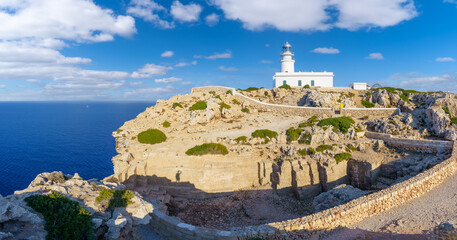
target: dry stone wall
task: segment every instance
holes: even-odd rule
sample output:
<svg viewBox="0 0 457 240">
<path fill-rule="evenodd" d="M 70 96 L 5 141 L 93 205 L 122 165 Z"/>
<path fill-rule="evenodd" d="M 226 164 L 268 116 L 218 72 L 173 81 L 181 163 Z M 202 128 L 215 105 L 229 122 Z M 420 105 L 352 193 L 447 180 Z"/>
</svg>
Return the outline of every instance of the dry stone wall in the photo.
<svg viewBox="0 0 457 240">
<path fill-rule="evenodd" d="M 396 108 L 342 108 L 340 114 L 347 116 L 349 116 L 355 118 L 359 118 L 367 116 L 372 117 L 387 117 L 398 114 L 400 113 L 400 109 Z"/>
<path fill-rule="evenodd" d="M 451 142 L 451 149 L 452 153 L 451 157 L 441 163 L 422 173 L 412 178 L 375 193 L 354 200 L 348 203 L 314 214 L 301 218 L 255 226 L 250 226 L 231 230 L 233 231 L 223 231 L 215 229 L 208 229 L 190 225 L 182 222 L 176 218 L 168 216 L 157 210 L 153 211 L 150 226 L 155 229 L 162 235 L 170 239 L 248 239 L 254 236 L 268 237 L 293 231 L 303 230 L 308 231 L 329 230 L 339 227 L 347 227 L 368 217 L 388 210 L 399 206 L 410 200 L 421 196 L 436 187 L 444 181 L 450 176 L 457 172 L 457 142 Z M 442 144 L 440 140 L 436 144 Z M 398 139 L 401 140 L 410 140 L 408 139 Z"/>
<path fill-rule="evenodd" d="M 406 149 L 423 151 L 440 152 L 447 151 L 451 151 L 453 147 L 453 142 L 451 141 L 424 140 L 405 139 L 401 138 L 396 138 L 389 134 L 378 133 L 372 132 L 366 132 L 365 135 L 366 137 L 370 138 L 383 140 L 385 143 L 389 145 Z"/>
</svg>

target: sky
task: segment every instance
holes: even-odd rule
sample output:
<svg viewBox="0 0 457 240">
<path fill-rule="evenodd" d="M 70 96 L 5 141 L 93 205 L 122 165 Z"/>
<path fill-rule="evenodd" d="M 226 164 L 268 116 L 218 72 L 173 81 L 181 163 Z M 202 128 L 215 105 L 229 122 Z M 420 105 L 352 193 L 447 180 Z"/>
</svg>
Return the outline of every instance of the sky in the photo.
<svg viewBox="0 0 457 240">
<path fill-rule="evenodd" d="M 242 0 L 4 0 L 0 0 L 0 101 L 152 101 L 190 92 L 192 87 L 210 85 L 230 86 L 235 88 L 260 87 L 272 88 L 274 73 L 280 71 L 279 55 L 285 42 L 289 42 L 295 55 L 295 71 L 334 71 L 334 86 L 347 86 L 353 82 L 358 82 L 425 91 L 449 91 L 457 94 L 457 0 Z"/>
</svg>

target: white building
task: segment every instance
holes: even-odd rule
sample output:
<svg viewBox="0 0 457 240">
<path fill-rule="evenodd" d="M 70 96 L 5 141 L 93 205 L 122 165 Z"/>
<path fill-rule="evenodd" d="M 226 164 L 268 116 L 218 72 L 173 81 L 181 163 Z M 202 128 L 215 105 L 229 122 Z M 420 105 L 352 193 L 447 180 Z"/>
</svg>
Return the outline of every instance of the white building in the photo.
<svg viewBox="0 0 457 240">
<path fill-rule="evenodd" d="M 285 84 L 287 84 L 293 87 L 303 87 L 306 85 L 312 86 L 327 87 L 333 87 L 333 79 L 334 75 L 333 72 L 294 72 L 294 65 L 295 61 L 293 58 L 294 54 L 291 52 L 291 45 L 287 42 L 283 47 L 283 51 L 280 56 L 282 57 L 281 61 L 281 72 L 276 72 L 273 78 L 273 83 L 274 87 L 279 87 Z"/>
<path fill-rule="evenodd" d="M 370 86 L 366 83 L 355 82 L 349 85 L 349 87 L 353 88 L 355 90 L 366 90 L 370 89 Z"/>
</svg>

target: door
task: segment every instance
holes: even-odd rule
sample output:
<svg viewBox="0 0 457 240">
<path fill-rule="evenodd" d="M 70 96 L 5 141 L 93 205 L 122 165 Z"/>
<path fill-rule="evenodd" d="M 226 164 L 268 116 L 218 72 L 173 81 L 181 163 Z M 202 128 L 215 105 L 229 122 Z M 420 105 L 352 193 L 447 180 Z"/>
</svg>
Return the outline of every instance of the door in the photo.
<svg viewBox="0 0 457 240">
<path fill-rule="evenodd" d="M 283 85 L 286 85 L 287 84 L 286 80 L 283 80 Z"/>
<path fill-rule="evenodd" d="M 302 86 L 302 81 L 300 80 L 298 80 L 298 86 Z"/>
<path fill-rule="evenodd" d="M 311 86 L 315 86 L 315 81 L 313 80 L 311 80 Z"/>
</svg>

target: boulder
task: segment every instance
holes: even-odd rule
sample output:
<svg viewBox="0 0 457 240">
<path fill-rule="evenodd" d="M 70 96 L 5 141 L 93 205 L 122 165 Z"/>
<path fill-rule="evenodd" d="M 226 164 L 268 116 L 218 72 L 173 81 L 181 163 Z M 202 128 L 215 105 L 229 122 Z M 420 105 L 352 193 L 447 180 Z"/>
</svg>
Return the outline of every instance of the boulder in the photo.
<svg viewBox="0 0 457 240">
<path fill-rule="evenodd" d="M 365 192 L 352 186 L 348 185 L 342 184 L 329 191 L 322 193 L 315 197 L 313 201 L 313 205 L 315 212 L 319 212 L 348 202 L 357 198 L 364 196 Z"/>
</svg>

